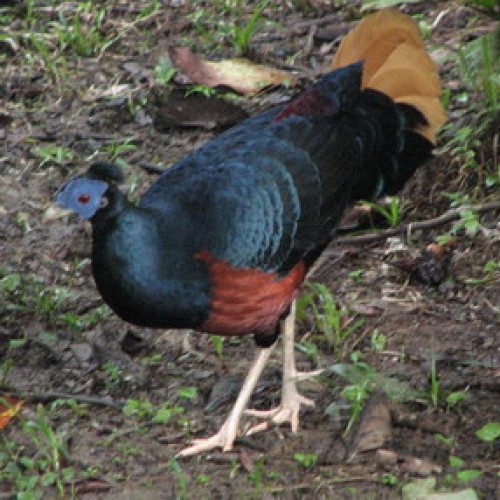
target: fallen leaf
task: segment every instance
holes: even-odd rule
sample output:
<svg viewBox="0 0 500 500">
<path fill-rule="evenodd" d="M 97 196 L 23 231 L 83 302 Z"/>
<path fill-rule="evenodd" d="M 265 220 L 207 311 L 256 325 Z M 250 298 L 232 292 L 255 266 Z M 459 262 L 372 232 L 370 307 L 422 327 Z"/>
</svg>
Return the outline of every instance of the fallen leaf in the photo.
<svg viewBox="0 0 500 500">
<path fill-rule="evenodd" d="M 172 92 L 165 94 L 161 94 L 157 91 L 151 94 L 151 105 L 154 109 L 153 113 L 154 119 L 153 123 L 157 129 L 162 130 L 177 126 L 186 127 L 202 127 L 209 130 L 216 128 L 220 129 L 224 129 L 236 124 L 248 118 L 248 114 L 240 107 L 224 99 L 212 97 L 208 97 L 201 94 L 191 94 L 186 96 L 184 92 Z"/>
<path fill-rule="evenodd" d="M 401 468 L 404 471 L 410 474 L 418 475 L 424 477 L 429 476 L 434 473 L 441 473 L 442 469 L 439 465 L 426 458 L 420 458 L 406 455 L 401 457 L 403 461 Z"/>
<path fill-rule="evenodd" d="M 379 393 L 371 397 L 362 414 L 361 418 L 354 441 L 354 452 L 360 452 L 374 450 L 383 446 L 391 437 L 391 422 L 389 404 L 388 398 L 384 395 Z"/>
<path fill-rule="evenodd" d="M 9 423 L 19 412 L 23 404 L 22 400 L 18 400 L 6 395 L 2 395 L 4 396 L 0 396 L 0 429 L 4 429 Z"/>
<path fill-rule="evenodd" d="M 172 63 L 188 76 L 194 82 L 210 87 L 225 86 L 243 94 L 252 95 L 271 85 L 295 85 L 297 81 L 296 77 L 289 72 L 255 64 L 248 60 L 239 58 L 215 62 L 205 60 L 199 57 L 186 47 L 175 47 L 170 50 L 170 56 Z"/>
<path fill-rule="evenodd" d="M 403 500 L 477 500 L 479 495 L 471 488 L 459 491 L 449 492 L 435 492 L 437 483 L 436 478 L 427 478 L 425 479 L 415 480 L 403 486 L 402 491 L 402 496 Z"/>
<path fill-rule="evenodd" d="M 90 87 L 81 100 L 86 103 L 90 103 L 106 98 L 115 98 L 121 96 L 125 96 L 129 94 L 131 90 L 131 86 L 127 84 L 118 84 L 110 87 L 106 89 L 99 89 L 94 87 Z"/>
</svg>

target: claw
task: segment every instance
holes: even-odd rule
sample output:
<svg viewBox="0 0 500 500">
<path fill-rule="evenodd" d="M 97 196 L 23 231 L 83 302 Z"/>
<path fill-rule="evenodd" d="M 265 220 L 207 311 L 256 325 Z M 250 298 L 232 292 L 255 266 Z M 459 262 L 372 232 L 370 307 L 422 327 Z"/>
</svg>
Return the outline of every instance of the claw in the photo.
<svg viewBox="0 0 500 500">
<path fill-rule="evenodd" d="M 314 407 L 314 402 L 310 399 L 303 396 L 299 393 L 296 385 L 298 381 L 305 380 L 323 373 L 323 369 L 309 372 L 297 372 L 294 360 L 294 328 L 295 308 L 293 305 L 289 318 L 286 319 L 283 326 L 283 351 L 284 355 L 283 366 L 283 376 L 281 402 L 279 406 L 270 410 L 264 411 L 249 409 L 245 410 L 244 414 L 268 420 L 251 427 L 246 433 L 247 436 L 267 429 L 273 425 L 278 425 L 288 422 L 293 433 L 298 432 L 300 405 Z"/>
<path fill-rule="evenodd" d="M 272 425 L 280 425 L 289 421 L 292 432 L 295 433 L 298 431 L 299 421 L 299 414 L 301 405 L 314 407 L 314 401 L 299 394 L 294 384 L 287 398 L 282 398 L 281 404 L 276 408 L 269 410 L 256 410 L 250 409 L 245 411 L 245 414 L 251 416 L 258 418 L 266 419 L 268 422 L 263 422 L 252 427 L 246 432 L 246 435 L 251 435 L 267 429 Z"/>
<path fill-rule="evenodd" d="M 198 439 L 194 440 L 192 445 L 182 450 L 176 454 L 176 458 L 191 456 L 220 447 L 224 451 L 230 451 L 237 436 L 237 426 L 238 422 L 235 421 L 236 425 L 231 425 L 231 421 L 228 419 L 216 434 L 206 439 Z"/>
<path fill-rule="evenodd" d="M 244 410 L 259 378 L 275 346 L 274 345 L 265 349 L 261 349 L 257 355 L 249 371 L 231 412 L 219 431 L 214 435 L 206 439 L 202 439 L 194 440 L 192 445 L 180 451 L 175 457 L 186 457 L 217 448 L 222 448 L 224 452 L 231 450 L 234 442 L 238 434 L 239 423 Z"/>
</svg>

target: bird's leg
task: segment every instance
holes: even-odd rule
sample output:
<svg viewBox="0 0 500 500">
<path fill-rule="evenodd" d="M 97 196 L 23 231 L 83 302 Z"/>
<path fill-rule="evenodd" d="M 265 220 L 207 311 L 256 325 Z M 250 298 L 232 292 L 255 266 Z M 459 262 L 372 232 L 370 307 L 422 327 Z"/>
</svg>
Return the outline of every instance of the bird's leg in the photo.
<svg viewBox="0 0 500 500">
<path fill-rule="evenodd" d="M 217 433 L 209 438 L 194 440 L 192 445 L 179 452 L 175 457 L 184 457 L 194 455 L 220 446 L 225 452 L 231 450 L 233 443 L 237 436 L 240 419 L 247 405 L 252 393 L 267 362 L 276 344 L 259 351 L 246 377 L 236 401 L 228 417 Z"/>
<path fill-rule="evenodd" d="M 246 410 L 245 414 L 261 418 L 269 419 L 268 420 L 251 428 L 246 434 L 249 435 L 266 429 L 273 424 L 278 425 L 285 422 L 290 422 L 292 432 L 297 432 L 299 420 L 299 411 L 301 405 L 310 406 L 314 406 L 314 402 L 300 394 L 297 389 L 296 382 L 300 380 L 304 380 L 320 374 L 324 370 L 317 370 L 312 372 L 304 373 L 297 372 L 295 364 L 294 353 L 294 335 L 296 304 L 294 300 L 289 314 L 285 320 L 281 323 L 281 328 L 283 347 L 283 372 L 281 402 L 278 407 L 268 411 L 252 410 Z"/>
</svg>

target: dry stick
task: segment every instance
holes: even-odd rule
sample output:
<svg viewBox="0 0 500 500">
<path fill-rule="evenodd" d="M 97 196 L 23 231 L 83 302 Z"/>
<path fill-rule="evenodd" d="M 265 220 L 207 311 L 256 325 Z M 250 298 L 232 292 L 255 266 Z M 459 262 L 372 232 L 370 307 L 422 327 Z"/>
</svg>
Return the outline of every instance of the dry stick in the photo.
<svg viewBox="0 0 500 500">
<path fill-rule="evenodd" d="M 1 385 L 0 389 L 5 392 L 30 402 L 37 403 L 47 403 L 59 399 L 74 400 L 80 403 L 102 406 L 120 408 L 124 405 L 124 402 L 116 401 L 109 398 L 103 398 L 95 396 L 80 395 L 54 391 L 50 391 L 45 393 L 35 393 L 27 392 L 11 386 L 5 385 Z"/>
<path fill-rule="evenodd" d="M 414 230 L 425 229 L 436 227 L 453 220 L 458 219 L 463 211 L 469 210 L 481 213 L 490 211 L 500 209 L 500 201 L 492 201 L 480 205 L 466 206 L 462 206 L 448 211 L 438 217 L 418 222 L 404 224 L 374 233 L 369 233 L 356 236 L 350 236 L 338 237 L 333 241 L 338 244 L 357 244 L 368 243 L 383 240 L 391 236 L 394 236 L 404 232 L 410 232 Z"/>
</svg>

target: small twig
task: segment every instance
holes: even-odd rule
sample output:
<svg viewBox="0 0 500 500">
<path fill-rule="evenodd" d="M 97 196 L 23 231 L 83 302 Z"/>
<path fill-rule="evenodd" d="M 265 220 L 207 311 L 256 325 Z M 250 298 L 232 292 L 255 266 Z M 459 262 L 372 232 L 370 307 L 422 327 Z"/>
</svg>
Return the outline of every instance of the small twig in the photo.
<svg viewBox="0 0 500 500">
<path fill-rule="evenodd" d="M 162 174 L 165 170 L 157 165 L 146 161 L 139 161 L 138 166 L 144 170 L 149 174 Z"/>
<path fill-rule="evenodd" d="M 446 223 L 460 218 L 460 213 L 466 210 L 471 210 L 480 213 L 500 209 L 500 201 L 494 201 L 479 205 L 467 206 L 463 206 L 452 209 L 435 218 L 417 222 L 402 224 L 396 227 L 389 228 L 381 231 L 367 233 L 356 236 L 347 236 L 335 238 L 334 242 L 338 244 L 361 244 L 384 240 L 391 236 L 416 230 L 433 228 L 442 225 Z"/>
<path fill-rule="evenodd" d="M 59 399 L 74 400 L 80 403 L 109 407 L 120 408 L 124 405 L 124 401 L 115 401 L 108 397 L 107 398 L 103 398 L 95 396 L 81 395 L 67 393 L 54 391 L 50 391 L 45 393 L 36 393 L 26 392 L 20 389 L 6 385 L 2 385 L 0 388 L 2 391 L 15 396 L 26 401 L 37 403 L 47 403 Z"/>
</svg>

